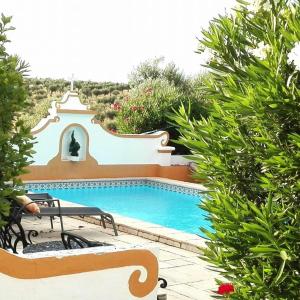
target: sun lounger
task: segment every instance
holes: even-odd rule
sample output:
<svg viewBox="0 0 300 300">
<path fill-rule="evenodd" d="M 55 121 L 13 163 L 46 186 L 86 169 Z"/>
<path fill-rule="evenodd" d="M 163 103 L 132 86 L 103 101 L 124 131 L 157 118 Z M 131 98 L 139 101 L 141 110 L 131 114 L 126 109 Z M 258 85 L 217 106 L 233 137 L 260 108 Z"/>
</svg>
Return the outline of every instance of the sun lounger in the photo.
<svg viewBox="0 0 300 300">
<path fill-rule="evenodd" d="M 106 222 L 112 224 L 113 229 L 116 236 L 118 235 L 115 223 L 112 215 L 103 211 L 97 207 L 87 207 L 83 206 L 77 207 L 67 207 L 61 206 L 59 199 L 55 199 L 47 193 L 40 193 L 38 194 L 32 193 L 25 194 L 33 201 L 37 203 L 47 203 L 47 206 L 40 206 L 40 213 L 37 214 L 38 217 L 50 217 L 52 229 L 53 227 L 52 219 L 55 217 L 60 217 L 61 229 L 64 232 L 63 221 L 62 217 L 67 216 L 71 217 L 74 216 L 78 216 L 82 217 L 87 216 L 100 216 L 103 227 L 106 228 Z M 29 214 L 25 208 L 24 212 Z M 54 205 L 57 204 L 57 206 Z"/>
<path fill-rule="evenodd" d="M 76 234 L 68 232 L 61 232 L 61 240 L 57 241 L 50 241 L 38 243 L 33 244 L 31 239 L 38 236 L 38 232 L 35 230 L 25 230 L 21 224 L 22 214 L 18 206 L 14 206 L 14 203 L 11 208 L 9 216 L 4 217 L 5 224 L 0 227 L 0 248 L 16 253 L 20 252 L 24 253 L 31 253 L 48 251 L 68 249 L 74 249 L 91 247 L 108 246 L 114 246 L 105 242 L 91 241 L 86 239 Z"/>
</svg>

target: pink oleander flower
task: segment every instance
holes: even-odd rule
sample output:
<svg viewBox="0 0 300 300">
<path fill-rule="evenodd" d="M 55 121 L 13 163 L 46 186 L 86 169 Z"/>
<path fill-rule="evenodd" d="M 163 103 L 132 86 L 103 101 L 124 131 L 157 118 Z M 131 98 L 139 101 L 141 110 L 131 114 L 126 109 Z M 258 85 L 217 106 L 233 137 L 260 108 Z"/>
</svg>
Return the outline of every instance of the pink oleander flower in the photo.
<svg viewBox="0 0 300 300">
<path fill-rule="evenodd" d="M 115 110 L 119 111 L 121 109 L 121 105 L 119 103 L 115 103 L 111 105 L 111 109 L 112 108 Z"/>
</svg>

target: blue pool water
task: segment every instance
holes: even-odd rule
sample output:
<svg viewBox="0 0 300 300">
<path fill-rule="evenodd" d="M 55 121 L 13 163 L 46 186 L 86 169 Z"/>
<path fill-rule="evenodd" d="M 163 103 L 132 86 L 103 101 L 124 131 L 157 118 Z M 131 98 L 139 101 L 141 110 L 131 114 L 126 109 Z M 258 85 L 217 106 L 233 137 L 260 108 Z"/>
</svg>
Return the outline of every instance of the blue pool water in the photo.
<svg viewBox="0 0 300 300">
<path fill-rule="evenodd" d="M 47 192 L 54 197 L 64 200 L 88 206 L 96 206 L 105 211 L 116 213 L 125 216 L 134 218 L 172 228 L 190 233 L 203 234 L 199 231 L 199 227 L 204 227 L 209 229 L 209 223 L 205 218 L 205 212 L 201 210 L 198 206 L 201 200 L 200 196 L 185 194 L 144 185 L 139 186 L 134 186 L 120 187 L 116 186 L 110 187 L 82 188 L 35 190 L 32 192 Z"/>
</svg>

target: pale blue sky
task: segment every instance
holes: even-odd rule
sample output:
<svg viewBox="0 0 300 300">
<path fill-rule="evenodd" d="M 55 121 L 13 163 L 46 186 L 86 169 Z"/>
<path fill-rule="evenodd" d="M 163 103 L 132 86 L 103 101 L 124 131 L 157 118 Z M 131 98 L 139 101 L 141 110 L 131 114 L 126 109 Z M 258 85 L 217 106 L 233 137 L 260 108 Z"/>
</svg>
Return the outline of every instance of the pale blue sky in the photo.
<svg viewBox="0 0 300 300">
<path fill-rule="evenodd" d="M 188 75 L 192 75 L 201 71 L 202 56 L 193 52 L 197 49 L 198 42 L 196 38 L 201 36 L 201 28 L 207 28 L 208 24 L 211 19 L 234 5 L 235 0 L 103 0 L 0 0 L 0 10 L 6 15 L 13 15 L 13 24 L 17 30 L 9 35 L 12 42 L 8 50 L 18 54 L 32 66 L 30 76 L 60 78 L 69 78 L 73 72 L 77 79 L 103 81 L 113 81 L 126 82 L 128 75 L 135 66 L 147 59 L 162 56 L 168 61 L 173 61 Z"/>
</svg>

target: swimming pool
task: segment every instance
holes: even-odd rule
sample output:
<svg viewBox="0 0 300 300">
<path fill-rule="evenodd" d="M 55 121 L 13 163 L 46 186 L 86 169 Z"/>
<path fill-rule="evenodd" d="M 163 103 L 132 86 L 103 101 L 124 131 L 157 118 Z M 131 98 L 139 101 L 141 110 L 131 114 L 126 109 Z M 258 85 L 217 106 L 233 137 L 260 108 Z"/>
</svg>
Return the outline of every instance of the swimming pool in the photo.
<svg viewBox="0 0 300 300">
<path fill-rule="evenodd" d="M 34 192 L 47 192 L 53 196 L 63 200 L 89 206 L 96 206 L 106 211 L 137 219 L 190 233 L 194 233 L 202 235 L 198 227 L 204 227 L 209 229 L 209 223 L 205 218 L 205 212 L 201 210 L 198 206 L 202 198 L 198 192 L 191 193 L 189 190 L 169 188 L 149 184 L 142 181 L 140 184 L 128 185 L 117 185 L 109 184 L 104 186 L 98 185 L 90 187 L 80 185 L 70 186 L 45 184 L 42 186 L 37 185 L 29 186 L 30 190 Z"/>
</svg>

